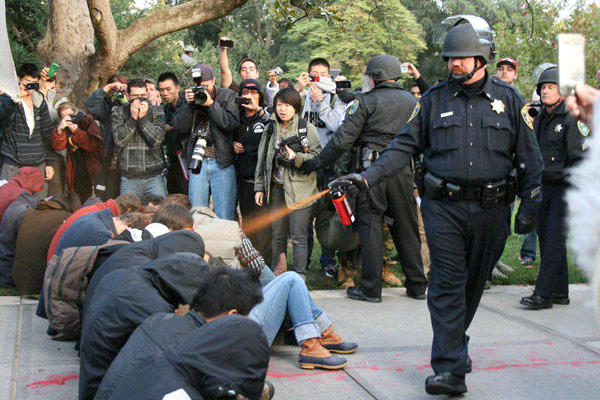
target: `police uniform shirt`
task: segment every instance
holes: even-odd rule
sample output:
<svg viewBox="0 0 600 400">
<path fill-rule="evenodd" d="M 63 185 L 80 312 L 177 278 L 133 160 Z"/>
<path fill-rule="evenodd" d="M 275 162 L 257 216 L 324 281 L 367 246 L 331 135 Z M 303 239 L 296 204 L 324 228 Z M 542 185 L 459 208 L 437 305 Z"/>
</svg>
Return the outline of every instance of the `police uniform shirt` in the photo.
<svg viewBox="0 0 600 400">
<path fill-rule="evenodd" d="M 366 93 L 361 94 L 358 98 L 348 104 L 346 115 L 341 125 L 321 153 L 319 157 L 323 164 L 333 162 L 344 152 L 349 150 L 354 146 L 365 146 L 375 151 L 381 152 L 392 140 L 397 132 L 409 118 L 417 100 L 396 82 L 384 82 L 376 85 L 374 89 Z"/>
<path fill-rule="evenodd" d="M 564 183 L 566 176 L 565 170 L 581 159 L 587 145 L 586 139 L 588 135 L 589 131 L 587 127 L 568 114 L 564 102 L 548 113 L 545 107 L 536 117 L 534 121 L 535 132 L 544 162 L 544 170 L 542 180 L 543 183 Z"/>
<path fill-rule="evenodd" d="M 543 165 L 540 152 L 532 130 L 532 122 L 515 89 L 509 85 L 486 75 L 481 90 L 469 97 L 463 87 L 454 81 L 444 81 L 432 87 L 418 102 L 410 119 L 372 167 L 363 174 L 371 186 L 381 179 L 398 171 L 409 163 L 413 154 L 422 153 L 425 170 L 452 183 L 475 186 L 491 181 L 504 179 L 512 169 L 520 165 L 525 166 L 525 171 L 519 182 L 519 195 L 523 198 L 535 198 L 539 192 L 539 185 Z"/>
</svg>

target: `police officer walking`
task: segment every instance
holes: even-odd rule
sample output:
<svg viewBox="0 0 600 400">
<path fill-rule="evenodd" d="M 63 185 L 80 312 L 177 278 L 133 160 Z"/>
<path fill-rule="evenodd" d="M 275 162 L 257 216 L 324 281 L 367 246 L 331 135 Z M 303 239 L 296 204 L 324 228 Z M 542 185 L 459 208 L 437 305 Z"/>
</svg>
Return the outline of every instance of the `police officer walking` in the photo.
<svg viewBox="0 0 600 400">
<path fill-rule="evenodd" d="M 403 242 L 403 247 L 397 249 L 406 279 L 405 286 L 410 297 L 423 299 L 427 283 L 420 253 L 420 244 L 416 206 L 412 193 L 413 177 L 410 167 L 407 167 L 358 196 L 356 215 L 362 255 L 362 277 L 360 286 L 347 288 L 347 295 L 352 299 L 373 302 L 381 302 L 383 259 L 383 213 L 394 219 L 394 224 L 389 228 L 396 229 L 395 233 Z M 407 122 L 416 100 L 396 82 L 401 76 L 401 65 L 395 57 L 387 55 L 377 55 L 370 60 L 365 71 L 363 90 L 368 92 L 362 94 L 349 105 L 345 119 L 318 157 L 303 164 L 301 171 L 310 172 L 332 163 L 344 152 L 352 149 L 355 169 L 357 173 L 367 168 L 374 161 L 393 138 L 396 130 Z"/>
<path fill-rule="evenodd" d="M 374 187 L 386 177 L 392 175 L 409 164 L 413 155 L 422 153 L 425 172 L 424 183 L 424 196 L 421 207 L 432 264 L 429 283 L 428 302 L 433 331 L 431 366 L 436 374 L 427 378 L 425 385 L 427 393 L 456 395 L 466 392 L 465 374 L 471 370 L 466 331 L 472 321 L 483 291 L 485 281 L 501 253 L 508 235 L 506 222 L 510 217 L 510 205 L 517 191 L 522 200 L 515 222 L 515 232 L 524 233 L 532 230 L 540 200 L 540 187 L 542 160 L 532 129 L 531 120 L 513 87 L 488 75 L 484 66 L 493 59 L 494 51 L 492 33 L 484 20 L 477 16 L 453 18 L 441 52 L 451 74 L 450 78 L 434 86 L 421 98 L 408 122 L 372 166 L 364 172 L 340 178 L 363 190 Z M 513 178 L 515 166 L 520 170 L 518 182 Z M 477 33 L 471 21 L 478 27 Z"/>
<path fill-rule="evenodd" d="M 568 114 L 565 107 L 564 98 L 558 91 L 558 67 L 551 67 L 541 74 L 537 84 L 536 93 L 540 96 L 543 108 L 534 121 L 534 128 L 543 158 L 545 166 L 542 178 L 542 201 L 537 220 L 537 230 L 540 238 L 541 260 L 540 270 L 533 295 L 521 298 L 521 304 L 527 308 L 536 310 L 551 307 L 555 304 L 566 305 L 570 303 L 568 292 L 568 277 L 565 216 L 566 212 L 565 192 L 568 188 L 565 171 L 581 159 L 586 146 L 587 127 Z"/>
</svg>

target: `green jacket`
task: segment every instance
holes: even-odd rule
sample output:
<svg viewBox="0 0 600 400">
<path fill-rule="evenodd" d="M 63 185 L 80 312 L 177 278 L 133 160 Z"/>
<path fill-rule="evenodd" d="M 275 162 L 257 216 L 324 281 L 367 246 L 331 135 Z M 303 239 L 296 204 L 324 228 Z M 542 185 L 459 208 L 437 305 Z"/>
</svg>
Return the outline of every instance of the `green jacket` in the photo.
<svg viewBox="0 0 600 400">
<path fill-rule="evenodd" d="M 310 202 L 299 207 L 294 204 L 307 198 L 317 193 L 317 188 L 316 173 L 314 172 L 308 175 L 300 173 L 296 168 L 299 168 L 305 160 L 315 158 L 322 150 L 317 131 L 314 125 L 307 123 L 307 134 L 309 153 L 297 153 L 295 160 L 295 168 L 286 168 L 284 171 L 284 186 L 285 198 L 287 206 L 294 209 L 305 208 L 313 204 L 316 200 Z M 275 144 L 278 137 L 281 136 L 285 139 L 298 134 L 298 115 L 296 114 L 291 122 L 283 132 L 281 132 L 280 124 L 277 120 L 275 115 L 271 116 L 275 121 L 274 126 L 274 130 L 267 143 L 267 135 L 263 135 L 260 142 L 258 152 L 258 161 L 255 174 L 255 181 L 254 192 L 265 192 L 265 202 L 269 202 L 272 175 L 276 153 Z"/>
</svg>

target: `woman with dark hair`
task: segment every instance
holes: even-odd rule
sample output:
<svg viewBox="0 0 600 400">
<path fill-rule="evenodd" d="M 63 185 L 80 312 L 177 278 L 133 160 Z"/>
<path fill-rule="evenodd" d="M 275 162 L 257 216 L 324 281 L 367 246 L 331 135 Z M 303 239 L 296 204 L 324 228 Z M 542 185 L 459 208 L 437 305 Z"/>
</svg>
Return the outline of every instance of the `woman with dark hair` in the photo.
<svg viewBox="0 0 600 400">
<path fill-rule="evenodd" d="M 316 128 L 298 115 L 303 107 L 299 93 L 294 88 L 286 88 L 277 93 L 274 100 L 276 114 L 272 117 L 274 124 L 271 134 L 262 135 L 258 152 L 258 162 L 255 175 L 255 200 L 257 205 L 268 204 L 270 209 L 289 209 L 289 214 L 273 223 L 272 253 L 274 258 L 286 250 L 288 233 L 292 238 L 293 249 L 294 269 L 305 279 L 308 257 L 308 225 L 312 216 L 312 207 L 316 200 L 310 200 L 311 196 L 317 194 L 316 174 L 303 175 L 299 170 L 304 161 L 312 159 L 320 153 L 321 147 Z M 285 272 L 277 269 L 276 273 Z"/>
</svg>

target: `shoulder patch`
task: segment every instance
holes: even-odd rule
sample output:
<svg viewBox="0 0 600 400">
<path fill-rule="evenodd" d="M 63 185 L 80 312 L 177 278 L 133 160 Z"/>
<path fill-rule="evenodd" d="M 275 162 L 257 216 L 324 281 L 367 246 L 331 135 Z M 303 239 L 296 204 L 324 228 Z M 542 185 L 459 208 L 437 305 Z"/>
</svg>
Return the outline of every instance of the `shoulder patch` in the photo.
<svg viewBox="0 0 600 400">
<path fill-rule="evenodd" d="M 589 134 L 589 128 L 583 123 L 579 121 L 578 120 L 577 125 L 578 129 L 582 136 L 587 137 Z"/>
<path fill-rule="evenodd" d="M 417 102 L 409 119 L 407 122 L 408 123 L 410 122 L 419 114 L 421 105 L 419 100 Z"/>
<path fill-rule="evenodd" d="M 529 108 L 529 104 L 527 104 L 523 106 L 521 110 L 521 115 L 525 123 L 529 128 L 533 130 L 533 119 L 529 114 L 528 112 Z"/>
<path fill-rule="evenodd" d="M 347 114 L 350 115 L 354 114 L 357 110 L 359 105 L 359 101 L 360 100 L 356 99 L 352 101 L 348 108 Z"/>
</svg>

